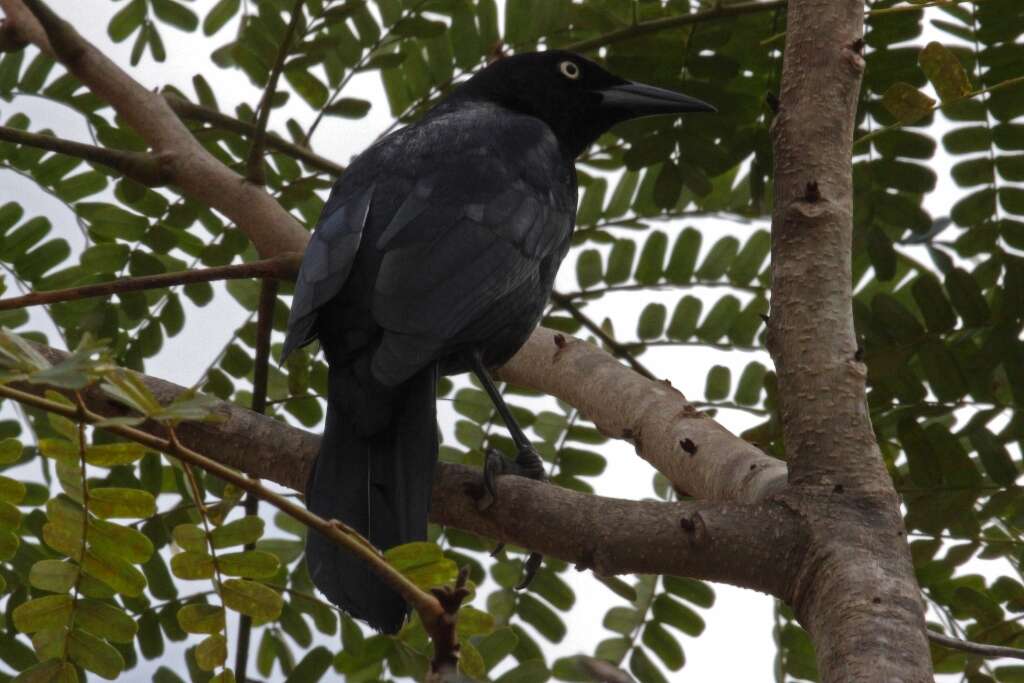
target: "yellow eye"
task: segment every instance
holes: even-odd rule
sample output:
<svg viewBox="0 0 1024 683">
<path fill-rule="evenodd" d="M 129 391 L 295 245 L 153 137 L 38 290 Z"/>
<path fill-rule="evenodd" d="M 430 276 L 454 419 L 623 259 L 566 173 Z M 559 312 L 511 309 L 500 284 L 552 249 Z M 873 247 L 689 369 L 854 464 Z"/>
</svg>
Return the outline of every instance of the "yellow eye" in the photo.
<svg viewBox="0 0 1024 683">
<path fill-rule="evenodd" d="M 571 80 L 577 80 L 580 76 L 581 73 L 580 68 L 575 62 L 566 60 L 560 63 L 558 67 L 562 75 Z"/>
</svg>

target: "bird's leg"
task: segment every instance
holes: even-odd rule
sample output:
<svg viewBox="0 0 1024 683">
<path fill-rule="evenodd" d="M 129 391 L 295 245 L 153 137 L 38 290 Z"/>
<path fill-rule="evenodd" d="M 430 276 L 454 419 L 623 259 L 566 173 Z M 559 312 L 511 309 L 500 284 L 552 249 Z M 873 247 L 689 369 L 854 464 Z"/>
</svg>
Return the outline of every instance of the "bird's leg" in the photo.
<svg viewBox="0 0 1024 683">
<path fill-rule="evenodd" d="M 485 484 L 491 497 L 495 496 L 494 480 L 497 475 L 508 474 L 515 474 L 540 481 L 545 480 L 545 475 L 543 461 L 515 419 L 485 367 L 479 352 L 471 352 L 470 359 L 473 371 L 480 381 L 506 426 L 517 449 L 517 455 L 514 461 L 510 462 L 498 451 L 493 448 L 487 449 L 485 464 Z"/>
<path fill-rule="evenodd" d="M 507 459 L 501 452 L 494 448 L 488 448 L 485 453 L 483 475 L 485 494 L 478 505 L 482 511 L 491 506 L 496 499 L 496 476 L 507 474 L 514 474 L 540 481 L 546 480 L 543 462 L 539 454 L 530 442 L 514 417 L 494 383 L 488 371 L 484 365 L 479 351 L 474 351 L 469 354 L 469 358 L 473 372 L 477 376 L 505 424 L 517 448 L 517 455 L 514 461 Z M 526 587 L 532 580 L 542 561 L 542 556 L 537 553 L 531 553 L 525 562 L 523 577 L 516 588 L 521 589 Z M 500 553 L 505 544 L 499 544 L 492 554 Z"/>
</svg>

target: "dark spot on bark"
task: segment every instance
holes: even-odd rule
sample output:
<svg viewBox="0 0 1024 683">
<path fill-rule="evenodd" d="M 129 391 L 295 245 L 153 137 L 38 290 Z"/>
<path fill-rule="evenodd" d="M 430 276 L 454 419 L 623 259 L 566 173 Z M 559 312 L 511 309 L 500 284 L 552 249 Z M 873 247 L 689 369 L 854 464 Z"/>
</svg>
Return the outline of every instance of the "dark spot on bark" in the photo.
<svg viewBox="0 0 1024 683">
<path fill-rule="evenodd" d="M 680 527 L 688 533 L 693 533 L 696 527 L 693 520 L 688 517 L 682 517 L 680 520 Z"/>
<path fill-rule="evenodd" d="M 679 441 L 680 447 L 687 453 L 692 456 L 696 455 L 698 448 L 696 444 L 689 438 L 686 438 Z"/>
<path fill-rule="evenodd" d="M 766 103 L 773 113 L 779 113 L 781 103 L 777 95 L 772 92 L 768 92 L 765 96 Z"/>
<path fill-rule="evenodd" d="M 880 604 L 882 601 L 880 597 L 875 597 L 872 599 L 872 603 L 875 604 Z"/>
<path fill-rule="evenodd" d="M 804 199 L 810 203 L 816 203 L 821 200 L 821 193 L 817 181 L 813 180 L 806 183 Z"/>
<path fill-rule="evenodd" d="M 485 490 L 482 482 L 472 481 L 468 481 L 463 484 L 463 493 L 475 501 L 479 501 L 484 496 Z"/>
<path fill-rule="evenodd" d="M 751 470 L 749 471 L 753 471 L 757 469 L 757 465 L 756 464 L 752 464 L 749 469 Z"/>
<path fill-rule="evenodd" d="M 865 45 L 865 41 L 863 37 L 858 38 L 851 44 L 850 49 L 859 55 L 863 55 Z"/>
<path fill-rule="evenodd" d="M 765 325 L 769 325 L 770 319 L 769 315 L 765 314 L 759 314 L 759 316 Z"/>
<path fill-rule="evenodd" d="M 836 484 L 833 489 L 833 493 L 840 494 L 844 493 L 844 489 L 843 485 L 839 484 Z"/>
<path fill-rule="evenodd" d="M 862 362 L 864 358 L 864 350 L 862 346 L 858 343 L 854 356 L 854 360 L 858 362 Z"/>
<path fill-rule="evenodd" d="M 633 429 L 626 428 L 622 430 L 621 435 L 623 439 L 633 439 Z"/>
<path fill-rule="evenodd" d="M 556 346 L 560 349 L 564 347 L 567 343 L 564 335 L 560 334 L 555 334 L 553 338 Z"/>
</svg>

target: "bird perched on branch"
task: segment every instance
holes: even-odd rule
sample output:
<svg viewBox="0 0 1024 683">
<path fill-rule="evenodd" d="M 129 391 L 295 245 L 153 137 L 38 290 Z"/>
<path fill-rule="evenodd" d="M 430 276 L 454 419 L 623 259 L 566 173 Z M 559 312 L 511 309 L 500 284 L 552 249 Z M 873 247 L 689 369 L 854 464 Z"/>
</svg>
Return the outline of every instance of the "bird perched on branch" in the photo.
<svg viewBox="0 0 1024 683">
<path fill-rule="evenodd" d="M 576 157 L 615 123 L 642 116 L 714 110 L 709 104 L 674 92 L 624 80 L 577 54 L 554 50 L 512 56 L 496 61 L 457 87 L 418 122 L 382 138 L 356 158 L 334 186 L 306 250 L 298 276 L 282 357 L 318 338 L 329 367 L 326 425 L 317 461 L 306 490 L 308 507 L 323 518 L 345 521 L 382 549 L 425 538 L 438 445 L 435 399 L 438 376 L 472 371 L 478 376 L 506 424 L 518 451 L 513 462 L 490 451 L 485 464 L 484 484 L 493 498 L 495 474 L 513 473 L 542 479 L 543 464 L 495 388 L 487 369 L 502 365 L 521 347 L 540 320 L 560 264 L 568 250 L 577 208 Z M 380 631 L 397 632 L 408 613 L 405 603 L 355 558 L 311 530 L 305 551 L 313 583 L 335 604 Z"/>
</svg>

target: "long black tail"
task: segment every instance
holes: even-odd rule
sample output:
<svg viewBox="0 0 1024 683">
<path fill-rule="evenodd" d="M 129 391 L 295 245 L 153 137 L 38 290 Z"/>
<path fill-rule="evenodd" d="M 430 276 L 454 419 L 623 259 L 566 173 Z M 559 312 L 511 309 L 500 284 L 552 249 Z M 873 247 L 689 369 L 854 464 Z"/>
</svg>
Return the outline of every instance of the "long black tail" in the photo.
<svg viewBox="0 0 1024 683">
<path fill-rule="evenodd" d="M 366 432 L 364 416 L 356 415 L 374 402 L 345 392 L 362 392 L 357 382 L 346 387 L 331 387 L 326 424 L 317 461 L 305 493 L 308 509 L 324 518 L 340 520 L 369 538 L 374 545 L 383 549 L 425 538 L 434 472 L 438 454 L 438 436 L 436 420 L 436 366 L 422 371 L 390 393 L 384 405 L 374 406 L 375 416 L 385 415 L 384 424 Z M 366 568 L 363 562 L 311 529 L 306 542 L 306 557 L 313 582 L 334 604 L 378 630 L 391 633 L 399 631 L 409 610 L 405 602 Z"/>
</svg>

